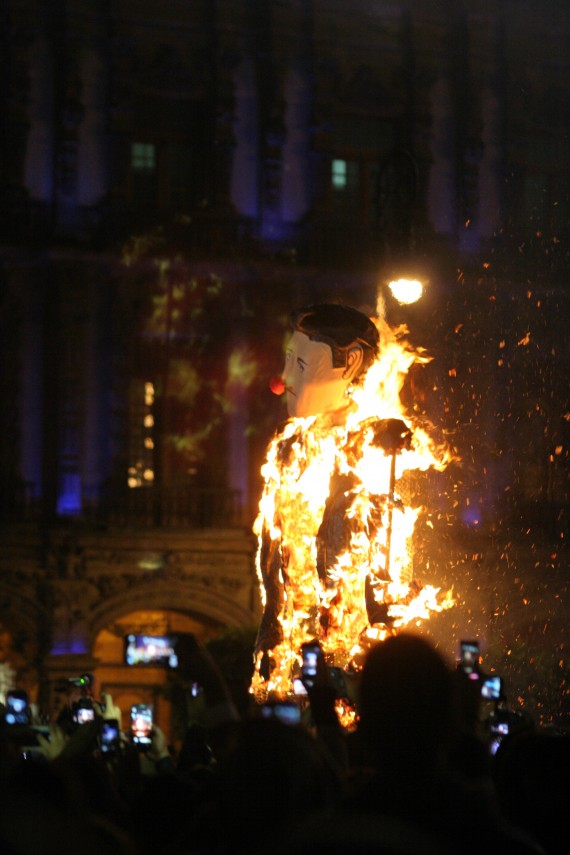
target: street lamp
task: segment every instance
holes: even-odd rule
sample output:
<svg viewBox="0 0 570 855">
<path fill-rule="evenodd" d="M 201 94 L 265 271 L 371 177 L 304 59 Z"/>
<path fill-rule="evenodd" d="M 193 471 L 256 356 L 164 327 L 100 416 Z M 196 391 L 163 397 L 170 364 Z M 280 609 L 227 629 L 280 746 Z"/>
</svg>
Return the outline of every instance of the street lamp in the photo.
<svg viewBox="0 0 570 855">
<path fill-rule="evenodd" d="M 400 279 L 389 281 L 388 286 L 392 294 L 398 303 L 402 305 L 409 305 L 417 302 L 422 296 L 424 287 L 421 281 L 417 279 L 410 279 L 400 278 Z"/>
</svg>

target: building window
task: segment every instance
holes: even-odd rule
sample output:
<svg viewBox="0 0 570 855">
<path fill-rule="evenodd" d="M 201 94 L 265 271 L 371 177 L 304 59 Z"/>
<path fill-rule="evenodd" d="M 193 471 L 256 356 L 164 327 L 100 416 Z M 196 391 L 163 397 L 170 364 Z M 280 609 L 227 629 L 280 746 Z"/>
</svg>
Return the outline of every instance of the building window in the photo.
<svg viewBox="0 0 570 855">
<path fill-rule="evenodd" d="M 146 143 L 136 142 L 131 144 L 131 166 L 133 171 L 141 173 L 150 173 L 156 171 L 156 146 L 151 143 Z"/>
<path fill-rule="evenodd" d="M 190 145 L 174 144 L 169 147 L 169 204 L 179 209 L 187 208 L 196 201 L 196 192 L 197 174 L 193 149 Z"/>
<path fill-rule="evenodd" d="M 332 173 L 332 184 L 333 188 L 338 190 L 345 189 L 347 184 L 347 161 L 338 159 L 332 161 L 331 175 Z"/>
<path fill-rule="evenodd" d="M 331 182 L 333 190 L 337 191 L 352 192 L 357 192 L 359 187 L 360 174 L 359 163 L 356 161 L 352 161 L 341 159 L 333 159 L 331 166 Z"/>
<path fill-rule="evenodd" d="M 144 207 L 154 208 L 157 204 L 158 192 L 158 184 L 159 160 L 157 147 L 154 143 L 132 142 L 130 150 L 130 193 L 131 199 Z"/>
</svg>

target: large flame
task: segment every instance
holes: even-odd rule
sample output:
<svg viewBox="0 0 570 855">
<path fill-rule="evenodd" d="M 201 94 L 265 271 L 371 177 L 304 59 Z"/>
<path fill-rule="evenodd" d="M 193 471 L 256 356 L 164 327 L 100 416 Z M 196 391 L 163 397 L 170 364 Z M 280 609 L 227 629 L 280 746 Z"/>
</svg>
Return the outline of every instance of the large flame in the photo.
<svg viewBox="0 0 570 855">
<path fill-rule="evenodd" d="M 329 663 L 343 668 L 356 667 L 368 645 L 453 604 L 450 594 L 412 579 L 412 534 L 422 508 L 406 505 L 400 495 L 403 475 L 432 468 L 443 469 L 452 458 L 449 449 L 439 446 L 404 411 L 400 394 L 411 365 L 430 361 L 426 353 L 408 344 L 404 327 L 393 329 L 379 319 L 380 354 L 352 395 L 354 406 L 345 423 L 338 425 L 323 416 L 289 420 L 270 445 L 262 473 L 265 484 L 254 529 L 259 537 L 264 531 L 284 560 L 282 574 L 284 601 L 279 616 L 283 639 L 269 653 L 273 666 L 269 677 L 261 675 L 261 652 L 258 656 L 251 690 L 259 700 L 271 693 L 282 697 L 291 694 L 293 677 L 299 672 L 301 644 L 318 636 Z M 334 470 L 350 486 L 342 497 L 348 542 L 328 569 L 326 580 L 318 571 L 317 541 L 331 486 L 331 474 Z M 408 445 L 391 454 L 377 440 L 375 425 L 387 419 L 399 419 L 412 431 Z M 374 602 L 383 608 L 387 619 L 371 622 L 368 609 L 371 591 Z M 257 556 L 257 569 L 263 606 L 266 601 L 260 549 Z"/>
</svg>

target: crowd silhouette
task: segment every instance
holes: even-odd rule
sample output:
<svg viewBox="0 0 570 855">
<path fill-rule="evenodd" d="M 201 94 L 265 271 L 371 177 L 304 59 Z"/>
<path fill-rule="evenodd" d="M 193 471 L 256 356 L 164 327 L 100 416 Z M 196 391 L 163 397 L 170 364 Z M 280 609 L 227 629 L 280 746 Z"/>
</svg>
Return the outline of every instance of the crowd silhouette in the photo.
<svg viewBox="0 0 570 855">
<path fill-rule="evenodd" d="M 105 720 L 119 715 L 110 696 L 103 696 L 92 721 L 74 727 L 66 714 L 47 727 L 12 724 L 4 714 L 0 725 L 0 852 L 4 855 L 36 855 L 60 852 L 90 855 L 219 855 L 271 852 L 296 855 L 318 852 L 400 855 L 495 852 L 525 855 L 555 855 L 566 851 L 565 807 L 569 804 L 569 736 L 563 729 L 547 730 L 508 708 L 502 698 L 491 704 L 481 698 L 481 679 L 446 661 L 432 643 L 417 634 L 401 633 L 371 647 L 350 691 L 358 715 L 352 727 L 342 726 L 337 713 L 338 685 L 322 657 L 316 678 L 308 686 L 299 721 L 291 718 L 295 705 L 237 703 L 207 649 L 181 640 L 177 677 L 187 688 L 187 725 L 182 745 L 175 752 L 156 725 L 147 751 L 138 750 L 124 734 L 111 752 L 101 752 L 101 733 Z M 197 703 L 189 688 L 197 683 L 203 688 Z"/>
</svg>

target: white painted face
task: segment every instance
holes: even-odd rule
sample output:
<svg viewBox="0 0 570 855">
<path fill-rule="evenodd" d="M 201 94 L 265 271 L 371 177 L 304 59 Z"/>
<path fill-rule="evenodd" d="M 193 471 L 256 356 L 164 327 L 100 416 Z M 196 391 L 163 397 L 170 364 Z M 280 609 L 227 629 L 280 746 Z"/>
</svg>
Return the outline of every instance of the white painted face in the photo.
<svg viewBox="0 0 570 855">
<path fill-rule="evenodd" d="M 332 351 L 328 344 L 312 340 L 303 333 L 296 331 L 292 335 L 287 347 L 283 378 L 286 389 L 287 407 L 289 416 L 302 418 L 324 414 L 334 413 L 346 407 L 347 401 L 345 393 L 355 373 L 356 365 L 362 357 L 361 348 L 356 348 L 348 353 L 349 367 L 334 368 L 332 362 Z"/>
</svg>

